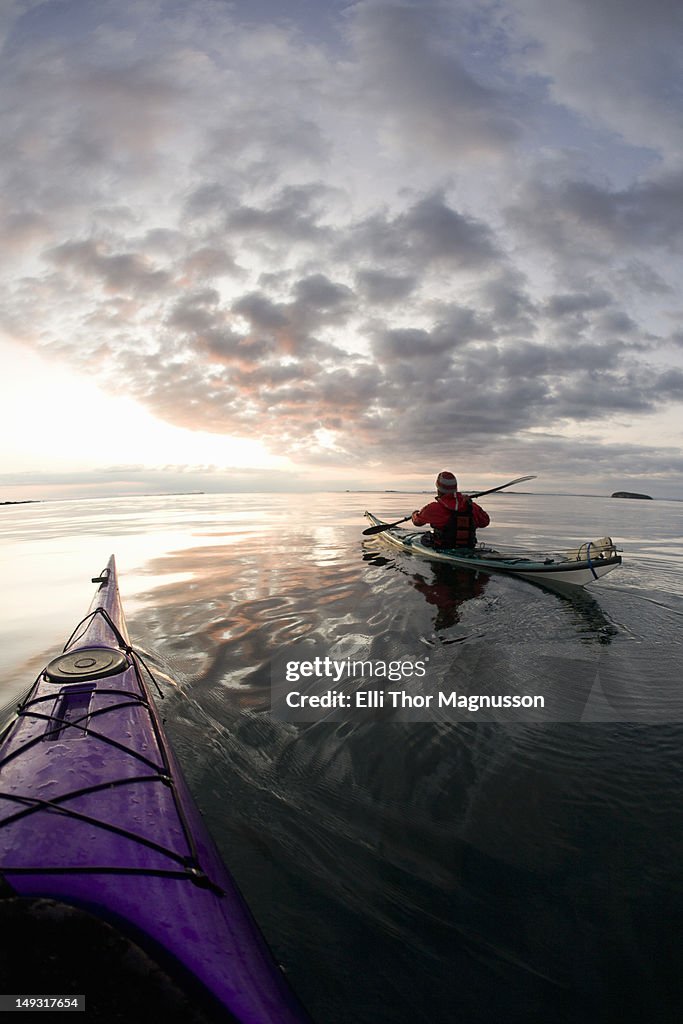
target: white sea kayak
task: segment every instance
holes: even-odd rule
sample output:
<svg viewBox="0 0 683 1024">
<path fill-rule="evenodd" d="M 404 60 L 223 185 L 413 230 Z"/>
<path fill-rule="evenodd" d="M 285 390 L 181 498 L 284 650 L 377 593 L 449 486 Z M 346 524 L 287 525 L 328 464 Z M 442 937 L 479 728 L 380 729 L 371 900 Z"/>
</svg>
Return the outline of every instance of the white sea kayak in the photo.
<svg viewBox="0 0 683 1024">
<path fill-rule="evenodd" d="M 377 534 L 391 545 L 421 557 L 476 571 L 501 572 L 551 586 L 561 586 L 582 587 L 595 581 L 620 565 L 622 560 L 612 539 L 607 537 L 585 543 L 570 551 L 549 553 L 531 552 L 510 549 L 500 550 L 481 544 L 473 549 L 435 549 L 423 542 L 429 531 L 391 528 Z M 365 515 L 373 526 L 383 525 L 383 521 L 366 510 Z"/>
</svg>

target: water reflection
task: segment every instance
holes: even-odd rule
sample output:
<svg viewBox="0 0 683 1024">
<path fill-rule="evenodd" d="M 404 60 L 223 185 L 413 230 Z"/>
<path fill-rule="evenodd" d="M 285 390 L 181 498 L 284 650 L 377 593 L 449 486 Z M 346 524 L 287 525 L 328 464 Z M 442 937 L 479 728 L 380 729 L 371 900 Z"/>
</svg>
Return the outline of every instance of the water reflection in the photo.
<svg viewBox="0 0 683 1024">
<path fill-rule="evenodd" d="M 373 551 L 364 551 L 363 560 L 375 566 L 387 566 L 403 574 L 415 590 L 422 595 L 427 603 L 436 609 L 433 620 L 434 632 L 440 632 L 456 625 L 461 619 L 460 609 L 466 603 L 481 597 L 484 593 L 491 574 L 483 572 L 476 572 L 438 563 L 429 563 L 424 572 L 411 572 L 395 560 Z"/>
<path fill-rule="evenodd" d="M 178 672 L 192 678 L 192 688 L 206 700 L 243 709 L 267 708 L 270 702 L 271 664 L 274 654 L 308 637 L 317 637 L 330 648 L 335 644 L 369 645 L 376 629 L 368 623 L 379 613 L 369 585 L 359 580 L 356 567 L 329 546 L 324 546 L 318 533 L 316 545 L 305 535 L 294 545 L 291 534 L 277 543 L 259 544 L 256 554 L 244 555 L 231 546 L 193 547 L 150 562 L 147 569 L 155 577 L 173 571 L 171 582 L 137 597 L 132 625 L 146 635 L 149 646 L 155 646 L 174 657 Z M 379 608 L 381 622 L 388 610 Z"/>
</svg>

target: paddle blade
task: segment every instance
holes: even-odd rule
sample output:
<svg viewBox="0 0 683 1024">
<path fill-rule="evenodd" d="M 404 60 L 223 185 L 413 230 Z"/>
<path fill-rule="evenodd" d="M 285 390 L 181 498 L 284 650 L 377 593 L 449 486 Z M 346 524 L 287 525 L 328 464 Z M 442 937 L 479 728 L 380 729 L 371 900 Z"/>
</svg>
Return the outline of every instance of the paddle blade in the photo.
<svg viewBox="0 0 683 1024">
<path fill-rule="evenodd" d="M 506 488 L 532 479 L 536 479 L 536 475 L 534 474 L 517 478 L 502 485 L 482 491 L 469 493 L 469 497 L 474 498 L 479 497 L 502 490 Z"/>
<path fill-rule="evenodd" d="M 368 528 L 362 531 L 362 534 L 368 536 L 380 533 L 404 522 L 411 518 L 412 514 L 392 523 L 381 523 Z"/>
<path fill-rule="evenodd" d="M 392 527 L 395 524 L 380 524 L 368 528 L 363 530 L 362 533 L 363 535 L 368 536 L 374 535 L 382 532 Z"/>
</svg>

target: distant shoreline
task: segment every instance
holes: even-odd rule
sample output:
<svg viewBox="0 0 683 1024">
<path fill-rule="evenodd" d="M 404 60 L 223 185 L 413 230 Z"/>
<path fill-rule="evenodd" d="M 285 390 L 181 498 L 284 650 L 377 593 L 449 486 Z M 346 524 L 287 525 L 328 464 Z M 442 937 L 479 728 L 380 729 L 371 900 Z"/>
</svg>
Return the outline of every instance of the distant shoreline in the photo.
<svg viewBox="0 0 683 1024">
<path fill-rule="evenodd" d="M 93 501 L 161 497 L 204 496 L 228 496 L 238 494 L 251 494 L 256 495 L 271 494 L 275 496 L 285 494 L 302 495 L 314 493 L 372 495 L 397 497 L 403 495 L 434 495 L 434 490 L 364 489 L 339 488 L 339 490 L 324 489 L 320 491 L 299 490 L 285 491 L 247 490 L 168 492 L 140 493 L 124 493 L 105 495 L 82 495 L 74 497 L 67 497 L 19 500 L 15 501 L 0 501 L 0 506 L 11 506 L 36 503 L 57 503 L 73 501 Z M 591 499 L 605 499 L 612 500 L 612 494 L 591 494 L 575 492 L 530 491 L 517 489 L 498 492 L 504 496 L 572 497 Z M 683 498 L 668 496 L 652 496 L 651 501 L 661 501 L 683 502 Z M 498 496 L 493 492 L 485 497 L 487 501 Z"/>
</svg>

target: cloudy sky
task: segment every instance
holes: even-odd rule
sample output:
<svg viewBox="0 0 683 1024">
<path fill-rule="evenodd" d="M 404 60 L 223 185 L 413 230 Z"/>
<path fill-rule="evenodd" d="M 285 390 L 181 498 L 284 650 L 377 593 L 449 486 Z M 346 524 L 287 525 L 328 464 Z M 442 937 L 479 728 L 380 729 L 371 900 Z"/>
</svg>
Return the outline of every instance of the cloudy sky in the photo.
<svg viewBox="0 0 683 1024">
<path fill-rule="evenodd" d="M 359 0 L 5 0 L 0 6 L 1 238 L 0 499 L 140 491 L 429 486 L 437 470 L 449 467 L 472 489 L 535 471 L 539 489 L 602 493 L 623 487 L 683 498 L 683 266 L 683 6 L 679 0 Z"/>
</svg>

